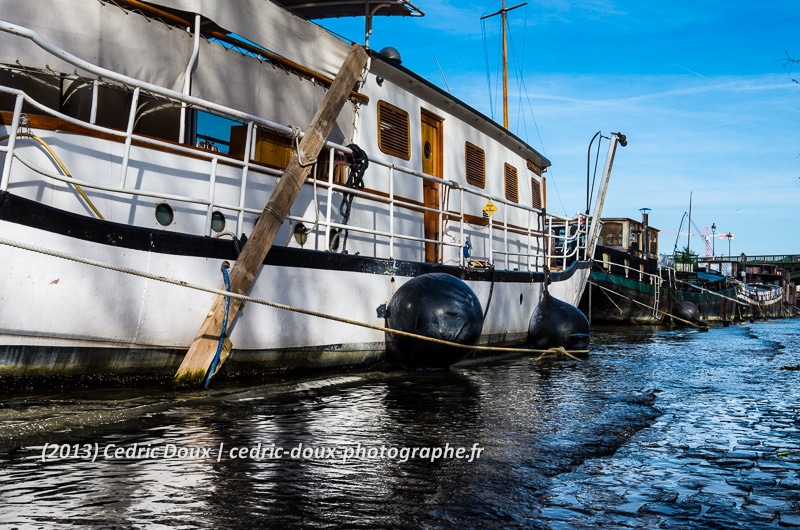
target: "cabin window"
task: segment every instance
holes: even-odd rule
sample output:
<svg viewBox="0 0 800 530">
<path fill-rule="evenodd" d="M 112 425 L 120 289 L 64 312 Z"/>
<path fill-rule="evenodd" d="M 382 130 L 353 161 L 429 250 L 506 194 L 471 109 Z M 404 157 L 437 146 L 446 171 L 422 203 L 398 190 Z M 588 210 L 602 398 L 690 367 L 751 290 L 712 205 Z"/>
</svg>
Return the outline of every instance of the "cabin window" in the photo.
<svg viewBox="0 0 800 530">
<path fill-rule="evenodd" d="M 465 156 L 466 178 L 467 183 L 482 189 L 485 188 L 486 173 L 485 166 L 485 152 L 482 148 L 478 147 L 466 141 L 465 146 Z"/>
<path fill-rule="evenodd" d="M 61 75 L 49 72 L 3 68 L 0 72 L 0 84 L 21 90 L 39 104 L 84 122 L 91 122 L 95 87 L 92 81 L 73 75 Z M 178 140 L 181 110 L 179 105 L 141 92 L 138 99 L 133 131 L 135 133 L 174 142 Z M 127 131 L 133 92 L 122 87 L 102 82 L 98 83 L 94 123 L 99 126 Z M 13 111 L 15 95 L 10 94 L 0 94 L 0 110 Z M 47 114 L 41 108 L 27 102 L 23 104 L 22 112 L 32 115 Z"/>
<path fill-rule="evenodd" d="M 167 226 L 171 224 L 174 220 L 174 213 L 172 208 L 169 204 L 165 203 L 161 203 L 156 206 L 155 212 L 155 216 L 158 223 L 163 226 Z"/>
<path fill-rule="evenodd" d="M 317 157 L 317 162 L 311 172 L 310 176 L 317 180 L 327 182 L 329 178 L 330 166 L 330 151 L 324 148 Z M 341 155 L 334 160 L 332 180 L 333 184 L 345 186 L 348 177 L 350 167 L 348 162 Z"/>
<path fill-rule="evenodd" d="M 378 101 L 378 141 L 379 149 L 386 154 L 400 158 L 404 160 L 410 160 L 411 151 L 410 144 L 410 125 L 409 114 L 401 109 L 383 101 Z"/>
<path fill-rule="evenodd" d="M 536 178 L 531 178 L 531 193 L 532 207 L 537 208 L 543 208 L 543 203 L 540 182 L 535 179 Z"/>
<path fill-rule="evenodd" d="M 602 268 L 607 271 L 610 271 L 611 263 L 611 258 L 610 253 L 603 252 L 602 255 Z"/>
<path fill-rule="evenodd" d="M 200 110 L 197 110 L 195 117 L 196 121 L 194 145 L 199 148 L 240 157 L 244 156 L 244 143 L 246 136 L 246 126 L 241 122 Z"/>
<path fill-rule="evenodd" d="M 539 166 L 535 163 L 530 160 L 527 160 L 527 168 L 528 170 L 533 172 L 537 175 L 540 176 L 544 173 L 544 169 Z"/>
<path fill-rule="evenodd" d="M 292 142 L 290 138 L 265 129 L 255 128 L 255 147 L 252 153 L 252 158 L 255 162 L 279 169 L 287 168 L 293 154 Z M 230 127 L 230 149 L 229 153 L 233 158 L 244 159 L 246 145 L 247 125 L 242 125 L 236 124 Z"/>
<path fill-rule="evenodd" d="M 622 247 L 622 225 L 618 223 L 607 222 L 603 224 L 601 231 L 601 245 L 613 247 Z"/>
<path fill-rule="evenodd" d="M 658 231 L 654 229 L 650 228 L 648 231 L 648 245 L 647 249 L 649 254 L 654 256 L 658 256 Z"/>
<path fill-rule="evenodd" d="M 211 227 L 212 231 L 218 233 L 222 232 L 225 228 L 226 224 L 226 220 L 224 214 L 219 211 L 213 211 L 211 218 Z"/>
<path fill-rule="evenodd" d="M 506 199 L 513 202 L 519 202 L 518 183 L 518 176 L 517 169 L 513 166 L 505 162 L 504 167 L 505 193 Z"/>
<path fill-rule="evenodd" d="M 639 225 L 631 223 L 629 227 L 628 246 L 628 250 L 635 252 L 638 252 L 642 250 L 642 237 L 641 239 L 642 231 Z"/>
<path fill-rule="evenodd" d="M 156 98 L 144 93 L 140 93 L 137 102 L 136 114 L 133 126 L 134 133 L 175 142 L 179 138 L 180 107 L 168 101 Z M 94 123 L 99 126 L 121 130 L 127 130 L 134 93 L 119 86 L 105 84 L 101 82 L 97 88 L 97 104 Z M 82 121 L 90 122 L 91 118 L 94 87 L 92 82 L 80 78 L 64 77 L 61 83 L 61 112 Z"/>
</svg>

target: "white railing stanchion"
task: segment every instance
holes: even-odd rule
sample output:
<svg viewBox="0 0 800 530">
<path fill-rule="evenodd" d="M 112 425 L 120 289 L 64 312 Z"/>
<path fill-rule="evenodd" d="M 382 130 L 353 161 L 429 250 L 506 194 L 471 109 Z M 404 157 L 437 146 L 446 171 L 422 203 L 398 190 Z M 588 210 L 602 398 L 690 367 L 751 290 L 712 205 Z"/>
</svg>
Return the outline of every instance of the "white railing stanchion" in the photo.
<svg viewBox="0 0 800 530">
<path fill-rule="evenodd" d="M 6 149 L 7 154 L 5 158 L 2 176 L 0 176 L 0 191 L 7 191 L 11 175 L 10 172 L 15 149 L 20 120 L 21 112 L 24 100 L 23 96 L 20 94 L 16 96 L 11 126 L 9 129 L 9 134 L 8 145 Z"/>
<path fill-rule="evenodd" d="M 250 161 L 253 157 L 252 153 L 255 148 L 255 123 L 251 121 L 246 124 L 246 131 L 241 172 L 241 181 L 239 198 L 237 208 L 237 229 L 234 233 L 234 237 L 240 237 L 236 234 L 244 234 L 244 215 L 246 207 L 246 191 L 249 180 Z"/>
<path fill-rule="evenodd" d="M 334 149 L 329 149 L 329 164 L 327 178 L 326 207 L 324 237 L 324 250 L 330 250 L 330 235 L 332 224 L 331 217 L 332 213 L 333 191 L 333 180 L 335 172 L 335 153 Z"/>
<path fill-rule="evenodd" d="M 217 174 L 217 167 L 218 157 L 213 157 L 211 163 L 211 169 L 209 179 L 208 203 L 207 208 L 205 230 L 207 236 L 210 236 L 212 231 L 211 223 L 214 206 L 215 187 Z"/>
<path fill-rule="evenodd" d="M 394 245 L 395 239 L 394 216 L 395 205 L 394 188 L 394 180 L 395 176 L 394 171 L 394 167 L 393 165 L 389 167 L 389 244 L 389 258 L 394 260 Z"/>
<path fill-rule="evenodd" d="M 119 187 L 124 189 L 125 185 L 130 158 L 130 154 L 132 141 L 133 131 L 136 118 L 140 89 L 137 85 L 134 89 L 128 121 L 127 128 L 125 134 L 123 159 L 122 163 Z"/>
</svg>

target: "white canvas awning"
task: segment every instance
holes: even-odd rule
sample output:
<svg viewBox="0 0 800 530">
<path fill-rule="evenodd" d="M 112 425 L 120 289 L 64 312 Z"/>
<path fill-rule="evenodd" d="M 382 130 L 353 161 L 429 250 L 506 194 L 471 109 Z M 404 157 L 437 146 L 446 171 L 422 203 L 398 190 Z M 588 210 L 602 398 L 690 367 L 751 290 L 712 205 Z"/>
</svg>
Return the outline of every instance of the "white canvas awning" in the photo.
<svg viewBox="0 0 800 530">
<path fill-rule="evenodd" d="M 320 0 L 316 1 L 300 0 L 275 0 L 280 4 L 298 15 L 311 20 L 316 19 L 340 17 L 379 16 L 420 16 L 425 15 L 419 8 L 406 0 Z"/>
<path fill-rule="evenodd" d="M 281 7 L 275 3 L 263 0 L 238 0 L 234 2 L 223 2 L 216 0 L 150 0 L 146 3 L 190 14 L 199 14 L 204 18 L 211 20 L 225 32 L 230 33 L 254 43 L 269 51 L 331 78 L 335 77 L 349 49 L 349 45 L 322 28 Z"/>
</svg>

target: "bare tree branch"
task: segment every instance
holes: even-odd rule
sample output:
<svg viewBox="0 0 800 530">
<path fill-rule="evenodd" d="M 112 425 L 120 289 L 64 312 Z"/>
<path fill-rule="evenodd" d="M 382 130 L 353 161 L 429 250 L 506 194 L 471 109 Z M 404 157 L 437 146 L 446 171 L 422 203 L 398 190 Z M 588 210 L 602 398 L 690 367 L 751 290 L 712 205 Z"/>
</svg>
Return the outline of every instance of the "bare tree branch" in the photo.
<svg viewBox="0 0 800 530">
<path fill-rule="evenodd" d="M 789 55 L 788 51 L 785 51 L 786 58 L 781 60 L 780 61 L 784 68 L 788 68 L 790 73 L 794 65 L 800 64 L 800 59 L 796 59 Z M 791 78 L 792 81 L 800 85 L 800 80 L 795 78 Z"/>
</svg>

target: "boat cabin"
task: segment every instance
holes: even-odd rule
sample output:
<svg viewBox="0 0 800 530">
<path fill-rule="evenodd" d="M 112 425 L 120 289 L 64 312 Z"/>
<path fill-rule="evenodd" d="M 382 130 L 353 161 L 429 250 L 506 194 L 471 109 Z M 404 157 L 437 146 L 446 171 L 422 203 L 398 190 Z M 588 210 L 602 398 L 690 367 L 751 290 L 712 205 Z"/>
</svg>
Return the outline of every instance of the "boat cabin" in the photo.
<svg viewBox="0 0 800 530">
<path fill-rule="evenodd" d="M 599 246 L 608 247 L 626 252 L 641 258 L 650 259 L 658 259 L 658 238 L 659 230 L 643 223 L 629 218 L 604 218 L 598 242 Z"/>
</svg>

